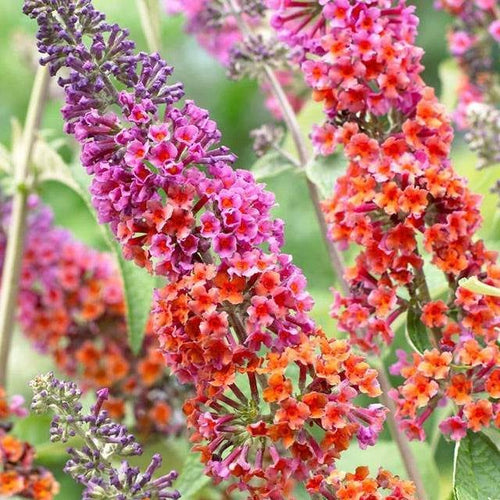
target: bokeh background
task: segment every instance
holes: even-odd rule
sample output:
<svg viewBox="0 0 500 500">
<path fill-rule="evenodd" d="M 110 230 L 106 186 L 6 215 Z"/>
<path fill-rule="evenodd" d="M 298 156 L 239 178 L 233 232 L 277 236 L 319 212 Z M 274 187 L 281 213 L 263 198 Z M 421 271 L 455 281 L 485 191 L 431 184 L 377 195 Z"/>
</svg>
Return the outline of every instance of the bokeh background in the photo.
<svg viewBox="0 0 500 500">
<path fill-rule="evenodd" d="M 181 16 L 169 17 L 165 15 L 161 21 L 162 41 L 162 54 L 169 63 L 175 67 L 174 79 L 184 82 L 187 95 L 209 110 L 223 132 L 223 142 L 239 156 L 238 167 L 249 169 L 255 160 L 248 137 L 250 129 L 273 120 L 264 107 L 262 97 L 256 83 L 248 80 L 233 82 L 226 79 L 225 70 L 197 45 L 196 41 L 183 33 L 183 20 Z M 315 315 L 326 329 L 334 331 L 334 325 L 327 314 L 332 293 L 328 290 L 335 282 L 303 178 L 296 175 L 284 174 L 269 179 L 268 186 L 276 195 L 279 205 L 275 214 L 286 221 L 286 251 L 292 254 L 296 263 L 304 269 L 311 290 L 317 302 Z M 0 0 L 0 142 L 7 145 L 11 142 L 11 119 L 23 122 L 36 66 L 36 54 L 34 48 L 35 24 L 22 15 L 22 0 Z M 431 0 L 419 0 L 410 3 L 415 4 L 421 21 L 419 43 L 425 50 L 426 80 L 440 92 L 442 85 L 438 70 L 441 63 L 449 57 L 446 45 L 446 27 L 449 21 L 446 14 L 434 11 Z M 78 238 L 99 249 L 105 248 L 93 221 L 82 202 L 70 191 L 58 185 L 46 185 L 41 192 L 42 198 L 53 207 L 58 224 L 69 228 Z M 482 235 L 494 248 L 498 249 L 499 222 L 496 212 L 496 199 L 488 190 L 499 173 L 493 169 L 480 173 L 475 170 L 475 158 L 467 150 L 461 137 L 457 137 L 454 154 L 456 167 L 461 174 L 469 178 L 473 189 L 485 195 L 484 214 L 486 222 Z M 33 375 L 52 368 L 48 360 L 34 352 L 17 331 L 10 366 L 10 393 L 20 393 L 30 398 L 27 382 Z M 109 19 L 128 28 L 139 49 L 147 50 L 134 0 L 95 0 L 95 5 L 108 14 Z M 425 478 L 436 483 L 435 500 L 448 499 L 452 457 L 452 447 L 438 439 L 435 455 L 439 477 L 432 470 Z M 35 425 L 33 420 L 17 429 L 23 437 L 41 444 L 40 458 L 58 469 L 62 458 L 47 441 L 47 421 L 38 419 Z M 62 122 L 59 114 L 60 96 L 55 86 L 43 120 L 43 128 L 51 131 L 51 137 L 63 137 Z M 401 468 L 393 448 L 385 443 L 374 450 L 374 459 L 385 465 Z M 79 498 L 79 491 L 66 479 L 58 499 L 70 500 Z M 174 444 L 175 451 L 170 453 L 174 465 L 184 457 L 185 445 Z M 66 160 L 71 161 L 73 148 L 66 137 L 67 145 L 61 150 Z M 428 450 L 423 450 L 419 457 L 422 462 L 427 462 Z M 456 83 L 448 80 L 447 85 Z"/>
</svg>

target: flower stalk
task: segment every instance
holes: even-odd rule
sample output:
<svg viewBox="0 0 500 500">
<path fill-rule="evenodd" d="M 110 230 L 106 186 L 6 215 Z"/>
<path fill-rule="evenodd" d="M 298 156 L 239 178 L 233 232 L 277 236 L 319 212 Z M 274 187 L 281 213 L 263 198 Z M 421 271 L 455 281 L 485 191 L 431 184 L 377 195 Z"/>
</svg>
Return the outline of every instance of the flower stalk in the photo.
<svg viewBox="0 0 500 500">
<path fill-rule="evenodd" d="M 382 392 L 380 396 L 381 403 L 389 409 L 386 420 L 391 435 L 398 448 L 402 460 L 408 475 L 414 483 L 417 491 L 417 496 L 420 500 L 424 500 L 428 498 L 419 469 L 412 451 L 409 445 L 409 441 L 400 429 L 394 416 L 396 413 L 396 405 L 389 395 L 392 386 L 384 366 L 381 362 L 378 368 L 379 376 L 378 378 Z"/>
<path fill-rule="evenodd" d="M 49 80 L 49 72 L 47 68 L 40 67 L 36 75 L 28 109 L 22 140 L 22 147 L 19 153 L 15 152 L 17 169 L 14 173 L 15 191 L 12 202 L 12 213 L 9 231 L 9 239 L 7 244 L 5 261 L 1 280 L 2 286 L 0 293 L 0 385 L 5 387 L 6 383 L 9 353 L 14 329 L 15 314 L 21 266 L 27 211 L 27 202 L 29 194 L 28 184 L 29 180 L 29 164 L 36 136 L 42 117 Z"/>
<path fill-rule="evenodd" d="M 143 449 L 126 427 L 111 420 L 103 407 L 108 397 L 108 389 L 102 389 L 97 392 L 97 401 L 88 414 L 84 413 L 80 401 L 82 393 L 74 383 L 60 381 L 50 373 L 35 378 L 30 384 L 34 392 L 32 410 L 39 414 L 50 412 L 54 414 L 51 426 L 51 441 L 66 443 L 71 437 L 78 436 L 84 445 L 79 449 L 68 447 L 70 458 L 63 470 L 86 488 L 82 497 L 86 500 L 112 499 L 131 500 L 142 500 L 146 498 L 161 500 L 174 500 L 180 498 L 180 493 L 171 487 L 178 474 L 174 471 L 154 479 L 154 473 L 160 468 L 162 460 L 160 454 L 155 454 L 146 470 L 142 472 L 127 461 L 128 457 L 142 455 Z"/>
<path fill-rule="evenodd" d="M 139 13 L 141 24 L 146 40 L 148 47 L 151 52 L 159 52 L 161 46 L 159 28 L 158 22 L 155 22 L 155 6 L 157 5 L 157 0 L 136 0 L 137 8 Z M 158 19 L 157 15 L 156 19 Z"/>
</svg>

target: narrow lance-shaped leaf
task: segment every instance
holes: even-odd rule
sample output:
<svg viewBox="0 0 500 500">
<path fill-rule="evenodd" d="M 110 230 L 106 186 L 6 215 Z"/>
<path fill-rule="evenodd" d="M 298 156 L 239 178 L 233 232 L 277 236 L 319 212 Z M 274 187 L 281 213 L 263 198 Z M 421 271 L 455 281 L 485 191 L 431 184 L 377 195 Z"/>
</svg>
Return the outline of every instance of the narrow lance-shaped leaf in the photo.
<svg viewBox="0 0 500 500">
<path fill-rule="evenodd" d="M 173 486 L 181 493 L 181 498 L 184 500 L 194 500 L 204 487 L 205 488 L 210 482 L 210 480 L 203 472 L 204 467 L 200 460 L 199 454 L 190 452 L 188 455 L 183 465 L 182 471 Z"/>
<path fill-rule="evenodd" d="M 130 345 L 134 353 L 138 352 L 142 346 L 145 330 L 151 307 L 153 291 L 155 287 L 155 278 L 142 268 L 124 258 L 120 247 L 108 227 L 98 224 L 110 249 L 116 256 L 124 287 L 124 296 L 127 314 L 127 325 Z M 42 141 L 38 141 L 35 147 L 38 152 L 39 158 L 43 158 L 43 162 L 38 162 L 38 182 L 51 181 L 60 183 L 70 188 L 83 199 L 91 214 L 96 219 L 95 211 L 92 206 L 88 190 L 88 180 L 79 167 L 75 168 L 70 168 L 55 151 Z"/>
<path fill-rule="evenodd" d="M 496 287 L 483 283 L 475 276 L 470 278 L 464 278 L 459 281 L 459 285 L 464 288 L 472 292 L 484 295 L 492 296 L 496 297 L 500 297 L 500 288 Z"/>
<path fill-rule="evenodd" d="M 286 171 L 296 168 L 292 163 L 281 154 L 278 151 L 272 150 L 257 160 L 252 166 L 251 170 L 256 180 L 259 181 L 274 177 Z"/>
</svg>

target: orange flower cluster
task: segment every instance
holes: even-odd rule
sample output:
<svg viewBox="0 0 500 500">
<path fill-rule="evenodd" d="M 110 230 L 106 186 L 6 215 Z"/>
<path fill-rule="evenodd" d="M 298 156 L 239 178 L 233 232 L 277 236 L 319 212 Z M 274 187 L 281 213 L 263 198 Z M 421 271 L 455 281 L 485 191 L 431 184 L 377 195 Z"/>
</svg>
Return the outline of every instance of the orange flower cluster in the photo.
<svg viewBox="0 0 500 500">
<path fill-rule="evenodd" d="M 370 368 L 363 357 L 354 355 L 347 340 L 328 339 L 321 330 L 315 328 L 300 306 L 304 283 L 288 260 L 277 262 L 268 258 L 255 264 L 258 270 L 250 277 L 231 276 L 212 265 L 196 264 L 192 273 L 158 291 L 153 313 L 155 330 L 159 335 L 167 362 L 181 380 L 196 383 L 197 395 L 186 402 L 184 409 L 194 433 L 192 437 L 196 450 L 201 451 L 207 472 L 218 482 L 232 476 L 235 480 L 228 490 L 247 490 L 251 499 L 264 498 L 277 499 L 292 481 L 311 481 L 311 491 L 328 491 L 328 482 L 321 482 L 334 470 L 335 462 L 356 436 L 362 448 L 375 443 L 384 421 L 386 409 L 376 403 L 362 409 L 353 401 L 360 392 L 374 398 L 380 394 L 376 371 Z"/>
<path fill-rule="evenodd" d="M 389 344 L 393 336 L 391 325 L 397 317 L 410 307 L 418 311 L 424 324 L 430 328 L 440 328 L 447 324 L 450 308 L 444 301 L 430 301 L 423 282 L 423 260 L 418 248 L 418 238 L 422 237 L 424 249 L 432 256 L 432 262 L 455 288 L 460 277 L 477 275 L 485 266 L 495 278 L 496 253 L 486 250 L 482 241 L 474 241 L 474 235 L 481 222 L 479 207 L 480 197 L 471 193 L 462 178 L 455 173 L 447 159 L 452 138 L 452 131 L 443 108 L 437 101 L 432 90 L 426 88 L 415 110 L 415 116 L 404 121 L 401 133 L 392 135 L 380 143 L 360 131 L 356 123 L 349 122 L 339 129 L 339 138 L 350 161 L 346 175 L 339 179 L 334 196 L 324 206 L 327 219 L 331 224 L 331 238 L 343 244 L 356 243 L 364 248 L 357 258 L 355 267 L 348 269 L 346 276 L 354 290 L 350 298 L 338 300 L 333 310 L 341 328 L 351 334 L 354 341 L 364 349 L 377 350 L 377 339 Z M 499 315 L 487 304 L 466 311 L 465 326 L 490 338 L 495 338 Z"/>
<path fill-rule="evenodd" d="M 136 357 L 126 343 L 127 333 L 124 300 L 120 276 L 110 256 L 91 249 L 76 241 L 65 231 L 54 226 L 51 211 L 32 197 L 23 260 L 20 290 L 18 319 L 24 332 L 36 349 L 53 357 L 59 369 L 64 373 L 80 381 L 82 388 L 94 390 L 105 387 L 110 388 L 110 396 L 105 405 L 113 419 L 122 420 L 128 412 L 133 416 L 138 431 L 147 434 L 152 432 L 178 433 L 184 426 L 180 408 L 184 390 L 166 373 L 163 359 L 149 324 L 142 349 Z M 10 204 L 5 201 L 1 204 L 4 220 L 10 215 Z M 2 256 L 6 242 L 6 233 L 0 233 L 0 256 Z"/>
<path fill-rule="evenodd" d="M 440 425 L 441 431 L 455 441 L 462 439 L 469 430 L 476 432 L 492 425 L 500 429 L 500 350 L 496 342 L 492 341 L 485 343 L 472 338 L 456 345 L 452 352 L 441 352 L 436 349 L 426 350 L 422 355 L 414 353 L 409 361 L 404 352 L 399 351 L 399 361 L 393 368 L 393 373 L 402 375 L 406 381 L 390 395 L 398 402 L 397 416 L 401 422 L 401 426 L 411 438 L 425 439 L 423 425 L 434 409 L 450 400 L 456 405 L 457 410 L 454 415 L 443 420 Z"/>
<path fill-rule="evenodd" d="M 52 500 L 59 491 L 59 486 L 50 471 L 34 465 L 35 450 L 29 443 L 21 441 L 9 433 L 11 426 L 9 419 L 15 415 L 20 416 L 25 414 L 20 408 L 21 401 L 19 397 L 12 398 L 11 402 L 8 401 L 4 389 L 0 386 L 0 498 L 19 497 L 36 500 Z"/>
<path fill-rule="evenodd" d="M 415 498 L 415 487 L 412 482 L 402 480 L 397 476 L 392 475 L 389 471 L 380 468 L 375 478 L 369 477 L 369 471 L 367 467 L 358 467 L 354 473 L 342 474 L 335 473 L 331 475 L 330 480 L 337 495 L 325 497 L 331 500 L 378 500 L 383 498 L 393 500 L 411 500 Z"/>
<path fill-rule="evenodd" d="M 392 342 L 394 321 L 405 312 L 415 320 L 410 325 L 422 351 L 401 372 L 407 379 L 395 394 L 402 426 L 412 438 L 424 438 L 422 425 L 438 404 L 444 404 L 444 398 L 456 398 L 466 377 L 470 399 L 460 402 L 452 425 L 461 425 L 461 432 L 452 434 L 458 440 L 467 429 L 478 430 L 496 419 L 498 408 L 494 389 L 499 363 L 497 343 L 500 329 L 500 299 L 472 294 L 457 285 L 462 278 L 475 277 L 494 286 L 500 285 L 500 273 L 496 252 L 489 251 L 475 235 L 481 224 L 480 197 L 469 190 L 466 181 L 455 172 L 449 160 L 453 131 L 444 107 L 422 80 L 422 50 L 415 45 L 418 20 L 404 0 L 376 0 L 368 4 L 354 0 L 316 1 L 301 3 L 278 2 L 278 33 L 291 45 L 301 45 L 306 52 L 302 70 L 318 101 L 322 103 L 328 122 L 313 131 L 312 138 L 318 153 L 329 154 L 340 144 L 348 160 L 347 171 L 337 181 L 332 197 L 324 203 L 324 212 L 330 227 L 330 237 L 343 248 L 355 243 L 360 249 L 353 267 L 345 271 L 350 293 L 346 298 L 336 293 L 332 313 L 342 330 L 350 334 L 352 341 L 366 351 L 379 352 L 380 346 Z M 428 290 L 423 251 L 430 255 L 430 262 L 449 285 L 449 295 L 443 300 L 436 300 Z M 479 354 L 471 360 L 465 354 L 472 345 Z M 449 435 L 452 419 L 441 424 Z"/>
</svg>

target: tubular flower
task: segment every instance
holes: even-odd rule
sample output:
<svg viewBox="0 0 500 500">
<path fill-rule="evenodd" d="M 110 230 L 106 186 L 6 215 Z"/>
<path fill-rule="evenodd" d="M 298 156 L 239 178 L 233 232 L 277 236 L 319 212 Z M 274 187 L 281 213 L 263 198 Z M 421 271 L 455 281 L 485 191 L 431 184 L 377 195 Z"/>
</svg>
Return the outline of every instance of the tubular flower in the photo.
<svg viewBox="0 0 500 500">
<path fill-rule="evenodd" d="M 275 67 L 277 77 L 284 89 L 293 108 L 297 113 L 303 107 L 308 96 L 307 88 L 303 84 L 299 75 L 291 69 L 286 57 L 273 53 L 267 54 L 261 41 L 265 38 L 271 51 L 282 45 L 273 37 L 269 38 L 271 33 L 264 19 L 266 11 L 265 0 L 246 0 L 238 4 L 244 20 L 259 32 L 259 39 L 245 38 L 241 31 L 236 18 L 232 12 L 232 8 L 226 0 L 173 0 L 165 0 L 165 8 L 169 14 L 183 14 L 186 18 L 186 31 L 195 36 L 199 44 L 228 69 L 229 73 L 232 77 L 238 77 L 241 72 L 238 68 L 243 64 L 253 66 L 259 66 L 250 56 L 249 51 L 260 60 L 265 59 Z M 268 109 L 276 119 L 282 119 L 281 109 L 268 83 L 262 81 L 261 88 L 266 97 L 265 104 Z"/>
<path fill-rule="evenodd" d="M 323 127 L 327 134 L 312 133 L 319 152 L 323 149 L 323 138 L 328 134 L 330 143 L 342 145 L 349 163 L 345 175 L 338 179 L 332 197 L 324 203 L 324 213 L 330 225 L 330 237 L 343 248 L 354 242 L 361 247 L 354 266 L 345 273 L 351 291 L 346 298 L 336 293 L 332 312 L 342 330 L 350 334 L 352 341 L 366 351 L 378 352 L 381 344 L 389 344 L 394 336 L 392 324 L 404 311 L 410 313 L 421 326 L 418 333 L 435 349 L 428 349 L 402 372 L 407 380 L 399 390 L 399 414 L 411 437 L 423 437 L 422 424 L 447 393 L 455 372 L 450 367 L 471 340 L 491 354 L 482 369 L 474 368 L 473 393 L 482 392 L 485 379 L 498 363 L 496 347 L 500 324 L 499 299 L 472 295 L 457 285 L 462 277 L 478 276 L 492 284 L 500 284 L 495 252 L 488 251 L 481 240 L 474 237 L 482 221 L 479 208 L 480 197 L 470 192 L 465 181 L 452 168 L 449 155 L 453 132 L 443 106 L 439 104 L 432 90 L 420 78 L 422 50 L 414 45 L 418 20 L 406 3 L 381 0 L 368 3 L 352 1 L 329 0 L 317 2 L 277 2 L 275 18 L 289 21 L 278 24 L 278 34 L 291 45 L 301 44 L 307 54 L 302 69 L 318 100 L 322 102 L 328 121 Z M 451 289 L 446 300 L 432 300 L 426 281 L 422 250 L 429 254 L 431 263 L 444 275 Z M 323 77 L 311 78 L 312 73 L 319 71 Z M 476 431 L 479 423 L 469 427 Z M 477 421 L 484 425 L 486 417 Z"/>
<path fill-rule="evenodd" d="M 59 486 L 51 472 L 42 467 L 36 466 L 34 462 L 35 456 L 35 449 L 27 442 L 20 441 L 10 433 L 12 425 L 10 419 L 16 416 L 23 417 L 27 415 L 27 411 L 23 407 L 23 397 L 15 396 L 8 400 L 4 389 L 0 387 L 0 497 L 5 499 L 14 497 L 38 500 L 52 500 L 59 491 Z"/>
<path fill-rule="evenodd" d="M 464 437 L 468 429 L 476 432 L 490 426 L 500 427 L 500 350 L 495 342 L 481 343 L 471 338 L 454 346 L 452 351 L 441 352 L 436 349 L 426 350 L 422 355 L 416 354 L 409 360 L 403 357 L 394 373 L 398 373 L 405 378 L 403 385 L 393 392 L 392 397 L 398 402 L 397 419 L 410 438 L 425 439 L 423 425 L 436 407 L 445 405 L 449 401 L 455 404 L 457 410 L 454 415 L 443 420 L 440 425 L 441 432 L 457 442 Z"/>
<path fill-rule="evenodd" d="M 117 92 L 113 86 L 117 59 L 125 52 L 127 64 L 135 60 L 126 36 L 119 37 L 121 49 L 114 48 L 119 27 L 109 26 L 88 1 L 72 2 L 28 0 L 24 11 L 39 22 L 39 47 L 53 72 L 66 65 L 72 70 L 69 77 L 60 81 L 69 97 L 63 111 L 70 124 L 68 128 L 82 144 L 82 161 L 92 178 L 91 193 L 101 221 L 109 223 L 128 258 L 171 281 L 155 293 L 154 324 L 167 363 L 181 381 L 194 383 L 197 395 L 184 405 L 189 425 L 194 430 L 193 439 L 201 452 L 208 473 L 217 481 L 232 479 L 232 487 L 248 491 L 251 498 L 280 498 L 293 481 L 314 477 L 314 488 L 329 489 L 328 477 L 335 469 L 335 460 L 356 436 L 361 446 L 374 445 L 386 411 L 379 404 L 361 408 L 353 400 L 359 392 L 374 397 L 380 393 L 376 374 L 361 357 L 352 354 L 349 342 L 327 339 L 308 316 L 312 303 L 303 274 L 280 249 L 283 242 L 283 223 L 270 217 L 275 198 L 246 171 L 232 169 L 233 155 L 219 144 L 220 134 L 207 112 L 190 101 L 173 106 L 180 99 L 179 86 L 171 86 L 161 77 L 148 86 L 140 85 L 133 94 L 126 90 Z M 163 75 L 171 71 L 154 56 L 142 56 L 141 80 L 153 78 L 153 60 Z M 90 68 L 84 75 L 72 55 L 77 52 Z M 106 35 L 103 46 L 96 49 L 95 33 Z M 165 106 L 159 119 L 158 99 L 154 90 L 159 91 Z M 105 114 L 110 103 L 117 104 L 122 112 Z M 137 75 L 124 82 L 127 88 L 137 87 Z M 94 37 L 89 48 L 82 42 Z M 121 65 L 116 72 L 121 77 Z"/>
<path fill-rule="evenodd" d="M 445 11 L 452 16 L 454 21 L 448 34 L 449 49 L 452 55 L 458 63 L 461 73 L 462 80 L 458 94 L 458 105 L 454 116 L 457 126 L 461 129 L 469 129 L 473 132 L 469 107 L 473 103 L 488 103 L 499 106 L 498 96 L 495 100 L 495 87 L 500 83 L 494 67 L 494 52 L 500 42 L 500 22 L 497 2 L 491 1 L 459 0 L 461 1 L 439 0 L 435 3 L 437 8 Z"/>
<path fill-rule="evenodd" d="M 158 350 L 158 343 L 149 325 L 142 350 L 135 356 L 124 340 L 127 336 L 124 300 L 120 276 L 110 255 L 93 250 L 74 240 L 68 232 L 54 226 L 52 212 L 35 197 L 29 199 L 30 211 L 27 226 L 18 304 L 18 318 L 24 333 L 37 350 L 52 357 L 62 372 L 78 379 L 86 390 L 110 387 L 110 396 L 104 407 L 118 420 L 124 419 L 128 410 L 132 413 L 138 432 L 146 434 L 157 432 L 165 434 L 177 433 L 185 426 L 180 408 L 185 391 L 166 373 L 162 355 Z M 0 206 L 2 224 L 0 228 L 0 263 L 3 259 L 7 240 L 7 228 L 11 210 L 10 201 L 3 199 Z"/>
<path fill-rule="evenodd" d="M 402 480 L 397 476 L 392 475 L 389 471 L 380 468 L 375 478 L 368 476 L 369 472 L 367 467 L 358 467 L 354 473 L 342 474 L 332 474 L 330 477 L 330 483 L 336 491 L 336 497 L 323 493 L 326 499 L 352 500 L 365 500 L 386 498 L 395 499 L 410 499 L 414 498 L 415 488 L 412 482 Z M 383 494 L 377 490 L 385 491 Z"/>
<path fill-rule="evenodd" d="M 369 368 L 365 361 L 352 353 L 346 341 L 329 339 L 319 330 L 314 337 L 302 337 L 299 345 L 286 348 L 281 354 L 269 352 L 242 367 L 223 370 L 221 376 L 214 375 L 213 387 L 203 395 L 186 402 L 185 409 L 190 427 L 195 430 L 191 440 L 196 444 L 195 449 L 201 451 L 207 473 L 220 481 L 232 475 L 237 479 L 230 488 L 249 491 L 250 498 L 279 498 L 289 480 L 310 481 L 310 493 L 328 492 L 328 476 L 333 470 L 334 464 L 356 435 L 362 448 L 375 444 L 385 417 L 385 408 L 377 404 L 364 408 L 357 407 L 353 400 L 361 392 L 375 397 L 379 392 L 375 371 Z"/>
</svg>

